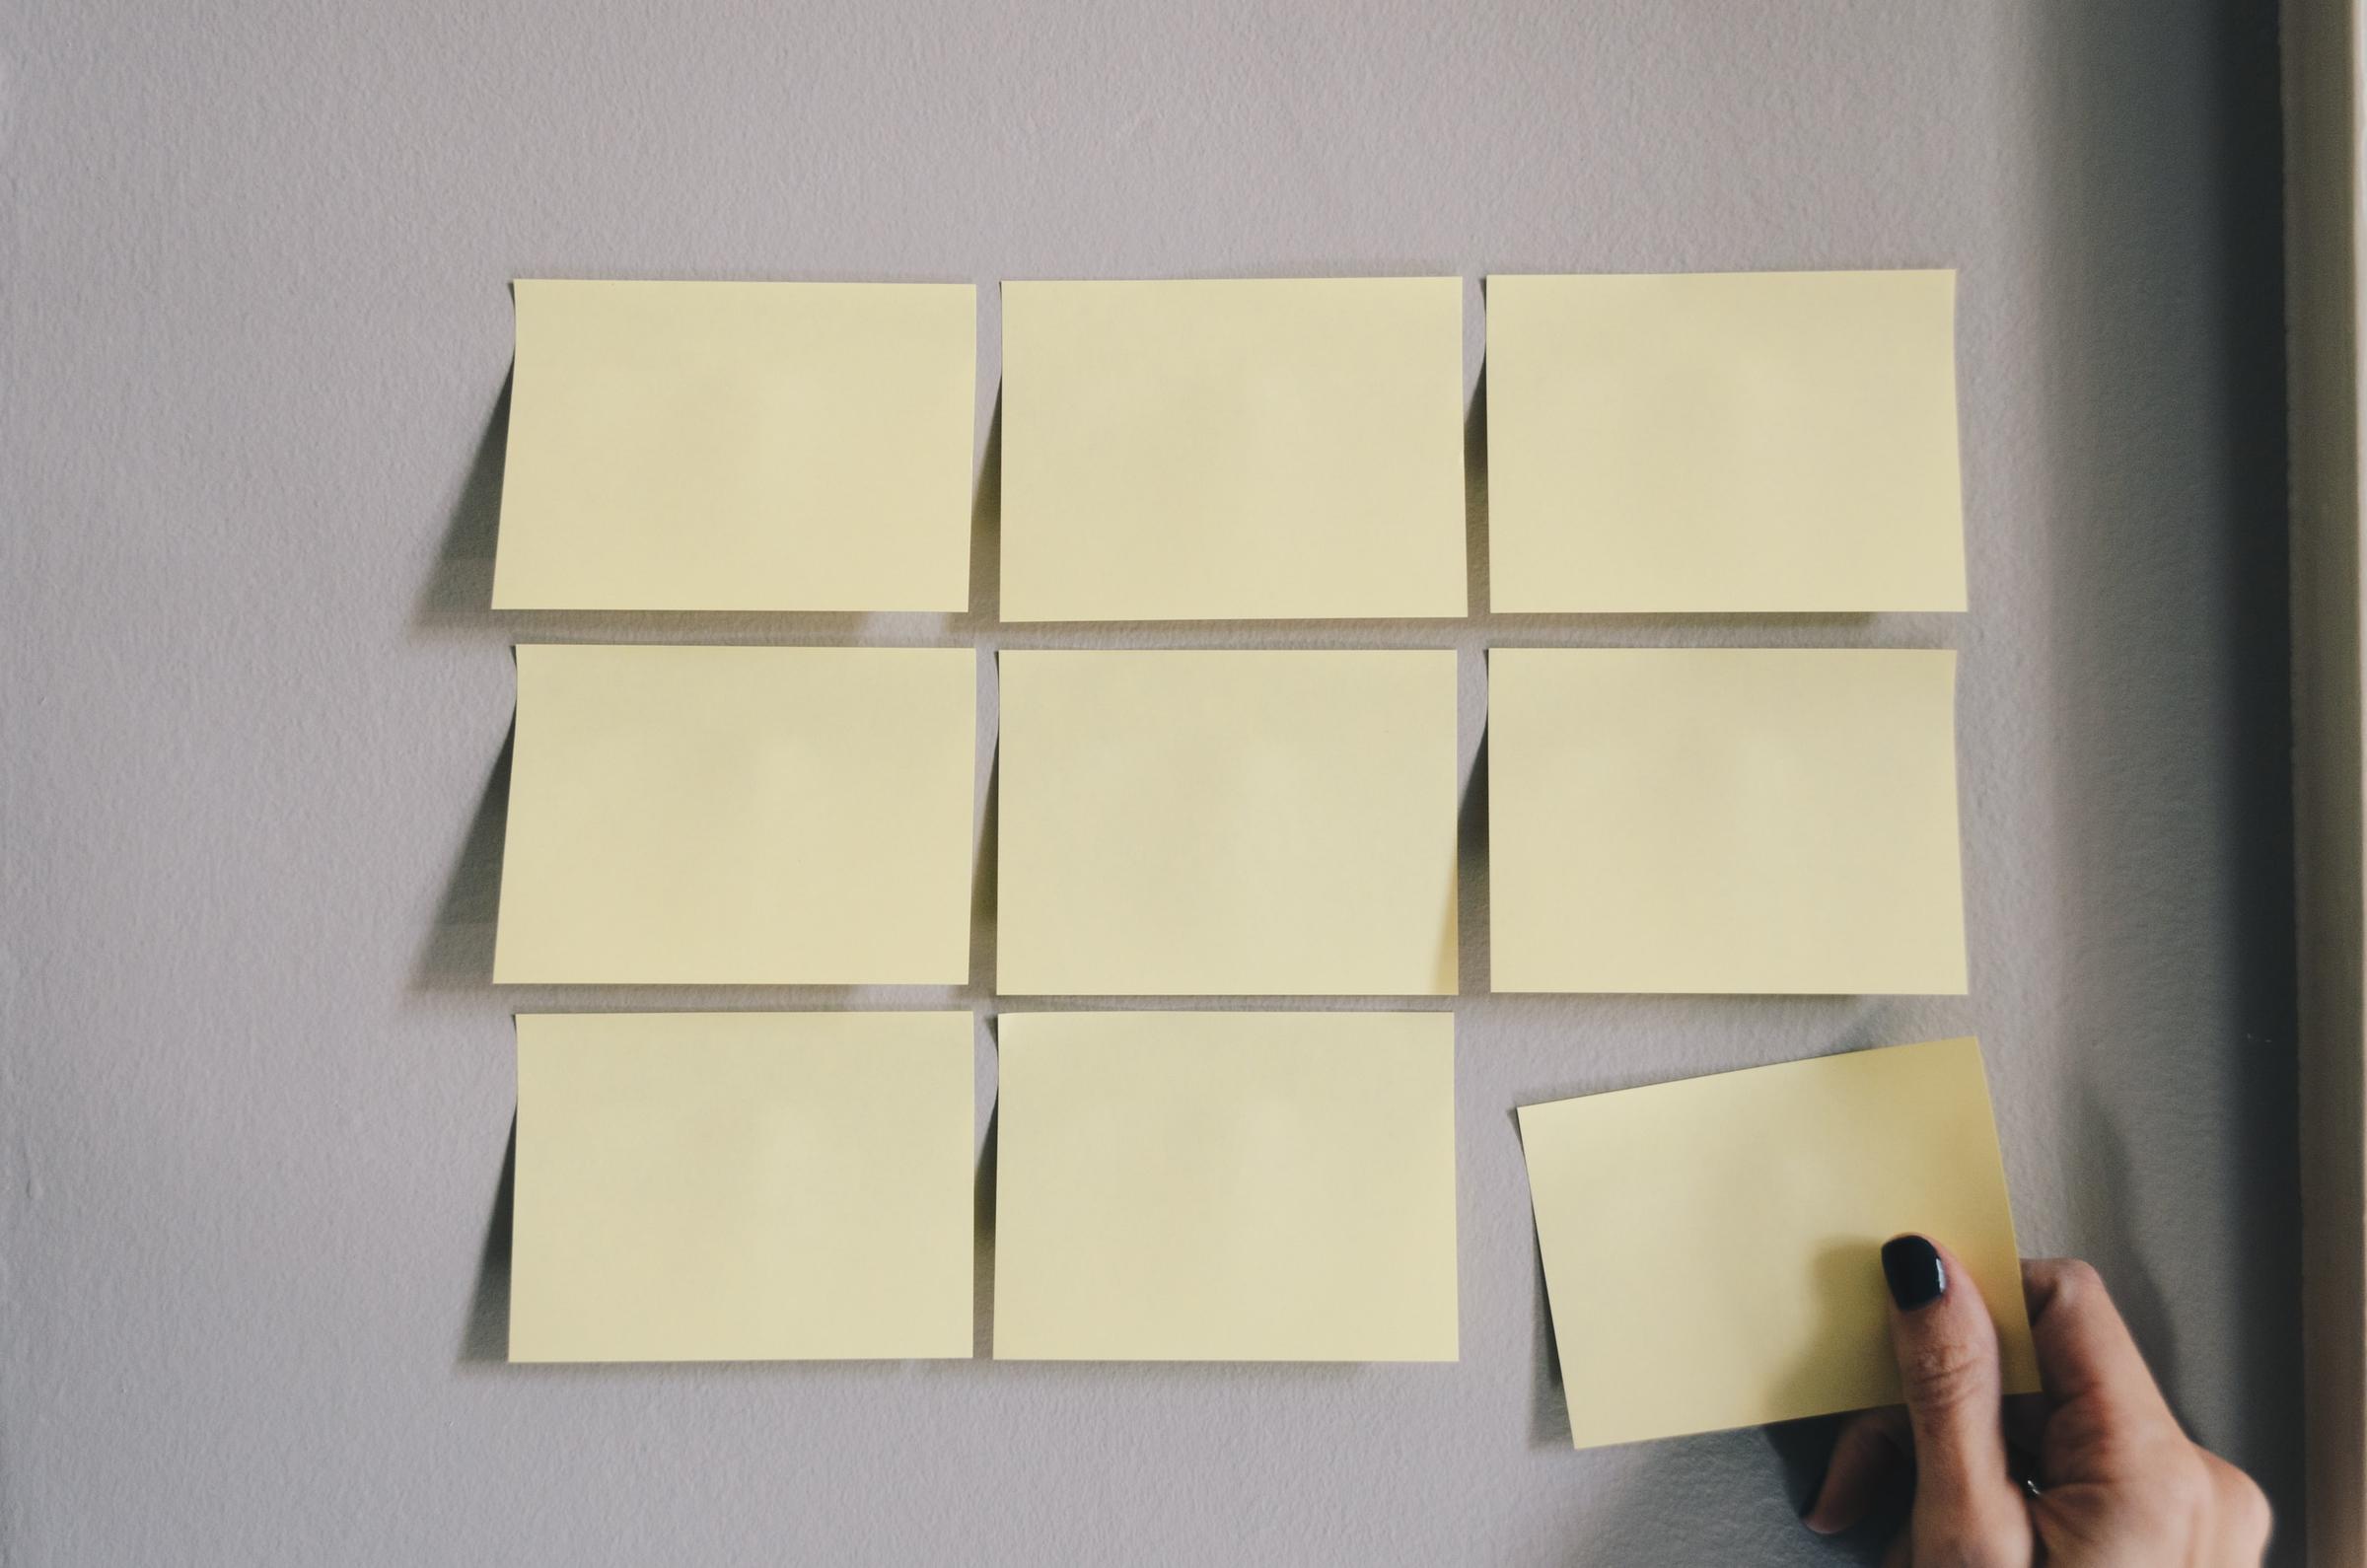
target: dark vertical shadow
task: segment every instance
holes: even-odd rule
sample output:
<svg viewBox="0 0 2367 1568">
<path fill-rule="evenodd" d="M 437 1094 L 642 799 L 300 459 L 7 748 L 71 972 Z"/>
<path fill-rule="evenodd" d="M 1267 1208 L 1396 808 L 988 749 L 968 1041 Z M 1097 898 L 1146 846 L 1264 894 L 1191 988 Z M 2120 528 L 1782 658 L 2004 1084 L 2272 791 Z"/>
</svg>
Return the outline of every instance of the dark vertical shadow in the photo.
<svg viewBox="0 0 2367 1568">
<path fill-rule="evenodd" d="M 1460 806 L 1458 821 L 1458 991 L 1463 996 L 1484 995 L 1490 989 L 1490 893 L 1488 864 L 1488 737 L 1483 729 Z"/>
<path fill-rule="evenodd" d="M 1805 1513 L 1820 1491 L 1829 1465 L 1834 1440 L 1848 1416 L 1836 1414 L 1776 1423 L 1759 1430 L 1782 1472 L 1785 1494 L 1797 1512 Z M 1857 1527 L 1832 1538 L 1836 1545 L 1867 1557 L 1876 1556 L 1904 1521 L 1910 1473 L 1901 1455 L 1894 1489 L 1878 1498 L 1867 1519 Z"/>
<path fill-rule="evenodd" d="M 2142 1178 L 2131 1148 L 2108 1097 L 2086 1073 L 2067 1090 L 2075 1107 L 2082 1148 L 2083 1193 L 2101 1215 L 2132 1213 L 2140 1198 L 2138 1186 Z M 2159 1384 L 2175 1407 L 2181 1383 L 2175 1316 L 2153 1266 L 2137 1249 L 2123 1248 L 2100 1262 L 2116 1306 L 2131 1330 Z"/>
<path fill-rule="evenodd" d="M 1553 1329 L 1541 1242 L 1532 1224 L 1531 1237 L 1536 1285 L 1534 1301 L 1533 1369 L 1529 1442 L 1533 1449 L 1567 1449 L 1573 1441 L 1566 1396 Z M 1518 1109 L 1506 1111 L 1517 1143 L 1520 1137 Z"/>
<path fill-rule="evenodd" d="M 1530 1421 L 1530 1447 L 1543 1449 L 1567 1449 L 1573 1441 L 1567 1401 L 1550 1316 L 1550 1306 L 1542 1253 L 1542 1245 L 1533 1238 L 1532 1254 L 1536 1267 L 1534 1365 Z"/>
<path fill-rule="evenodd" d="M 442 897 L 434 921 L 413 974 L 412 989 L 427 990 L 485 984 L 491 980 L 516 729 L 514 718 L 496 757 Z"/>
<path fill-rule="evenodd" d="M 2033 381 L 2053 493 L 2044 569 L 2056 586 L 2049 637 L 2063 696 L 2052 719 L 2062 763 L 2057 902 L 2062 933 L 2081 949 L 2058 1014 L 2066 1049 L 2078 1051 L 2099 1084 L 2196 1081 L 2215 1097 L 2227 1122 L 2158 1140 L 2137 1126 L 2106 1156 L 2066 1149 L 2076 1234 L 2095 1240 L 2152 1353 L 2167 1356 L 2171 1304 L 2112 1240 L 2130 1235 L 2135 1214 L 2161 1211 L 2178 1185 L 2217 1184 L 2243 1222 L 2212 1287 L 2228 1293 L 2230 1345 L 2215 1352 L 2227 1422 L 2202 1436 L 2256 1474 L 2284 1522 L 2275 1560 L 2300 1560 L 2301 1408 L 2288 569 L 2285 508 L 2280 100 L 2276 7 L 2223 1 L 2179 7 L 2118 1 L 2036 10 L 2033 62 L 2052 123 L 2044 135 L 2045 342 Z M 2091 1086 L 2078 1126 L 2097 1130 L 2103 1093 Z"/>
<path fill-rule="evenodd" d="M 1489 503 L 1486 427 L 1486 367 L 1483 359 L 1466 419 L 1464 453 L 1465 471 L 1469 613 L 1474 617 L 1488 613 L 1490 591 L 1488 544 Z M 1481 288 L 1484 303 L 1484 281 Z"/>
<path fill-rule="evenodd" d="M 1002 396 L 998 382 L 973 498 L 968 613 L 980 625 L 991 626 L 999 619 L 999 549 Z"/>
<path fill-rule="evenodd" d="M 517 1121 L 514 1113 L 487 1223 L 476 1280 L 465 1325 L 459 1361 L 464 1364 L 507 1362 L 509 1347 L 509 1316 L 514 1220 L 517 1142 Z"/>
<path fill-rule="evenodd" d="M 2221 253 L 2217 306 L 2228 382 L 2219 404 L 2228 423 L 2230 507 L 2216 540 L 2229 612 L 2223 624 L 2225 669 L 2220 705 L 2234 729 L 2217 760 L 2229 791 L 2222 819 L 2234 880 L 2228 898 L 2239 914 L 2236 958 L 2237 1017 L 2249 1022 L 2234 1041 L 2227 1077 L 2246 1155 L 2236 1166 L 2240 1213 L 2283 1216 L 2284 1224 L 2244 1223 L 2238 1230 L 2238 1321 L 2245 1325 L 2246 1451 L 2287 1481 L 2265 1483 L 2280 1501 L 2285 1552 L 2302 1546 L 2301 1287 L 2299 1087 L 2286 362 L 2284 354 L 2282 80 L 2276 8 L 2230 1 L 2217 7 L 2213 89 L 2226 112 L 2214 179 L 2223 196 L 2214 240 Z"/>
<path fill-rule="evenodd" d="M 992 996 L 996 967 L 996 912 L 999 889 L 998 812 L 999 775 L 999 743 L 990 756 L 973 872 L 969 986 L 977 994 Z"/>
<path fill-rule="evenodd" d="M 995 1105 L 990 1108 L 980 1147 L 973 1190 L 973 1359 L 992 1358 L 995 1269 L 995 1233 L 999 1140 L 999 1086 Z M 987 1019 L 986 1030 L 999 1059 L 999 1033 L 994 1019 Z"/>
<path fill-rule="evenodd" d="M 415 622 L 430 623 L 489 611 L 515 367 L 504 377 L 449 519 L 414 613 Z"/>
</svg>

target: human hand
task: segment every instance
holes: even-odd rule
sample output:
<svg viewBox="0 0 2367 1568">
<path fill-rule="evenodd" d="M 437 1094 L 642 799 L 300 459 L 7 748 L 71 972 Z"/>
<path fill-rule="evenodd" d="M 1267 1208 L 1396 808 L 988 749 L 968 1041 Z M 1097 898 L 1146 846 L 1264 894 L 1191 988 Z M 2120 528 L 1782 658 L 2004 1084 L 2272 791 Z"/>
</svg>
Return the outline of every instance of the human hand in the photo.
<svg viewBox="0 0 2367 1568">
<path fill-rule="evenodd" d="M 1840 1429 L 1827 1475 L 1804 1522 L 1828 1534 L 1857 1525 L 1897 1470 L 1912 1467 L 1911 1519 L 1885 1558 L 1887 1568 L 2249 1568 L 2262 1561 L 2271 1516 L 2261 1490 L 2242 1471 L 2192 1443 L 2178 1425 L 2095 1269 L 2077 1260 L 2025 1261 L 2024 1283 L 2044 1394 L 2003 1399 L 1998 1340 L 1976 1284 L 1950 1253 L 1917 1236 L 1886 1243 L 1881 1258 L 1894 1303 L 1890 1320 L 1906 1405 L 1855 1414 Z"/>
</svg>

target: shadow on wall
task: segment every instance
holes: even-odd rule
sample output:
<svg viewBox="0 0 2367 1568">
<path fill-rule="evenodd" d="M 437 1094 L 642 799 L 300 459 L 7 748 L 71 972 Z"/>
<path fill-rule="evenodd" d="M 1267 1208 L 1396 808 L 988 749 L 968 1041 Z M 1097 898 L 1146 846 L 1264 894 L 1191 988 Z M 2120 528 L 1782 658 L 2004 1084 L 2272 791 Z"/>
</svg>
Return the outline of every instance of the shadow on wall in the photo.
<svg viewBox="0 0 2367 1568">
<path fill-rule="evenodd" d="M 967 614 L 956 620 L 983 627 L 995 625 L 999 616 L 999 571 L 1003 400 L 999 383 L 993 392 L 993 401 L 974 492 L 971 519 L 968 606 Z"/>
<path fill-rule="evenodd" d="M 1457 988 L 1462 995 L 1485 994 L 1489 986 L 1490 959 L 1489 884 L 1487 862 L 1487 739 L 1483 730 L 1475 750 L 1471 770 L 1459 807 L 1457 899 L 1454 930 L 1457 958 Z"/>
<path fill-rule="evenodd" d="M 1549 1295 L 1540 1238 L 1531 1220 L 1531 1254 L 1535 1267 L 1531 1399 L 1529 1445 L 1534 1450 L 1558 1450 L 1570 1447 L 1573 1435 L 1568 1413 L 1567 1396 L 1551 1316 Z M 1522 1144 L 1518 1106 L 1505 1110 L 1517 1146 Z M 1525 1145 L 1521 1157 L 1526 1176 Z M 1481 764 L 1475 764 L 1475 778 Z"/>
<path fill-rule="evenodd" d="M 1464 451 L 1467 538 L 1467 588 L 1469 612 L 1473 616 L 1486 614 L 1489 597 L 1489 502 L 1486 404 L 1486 367 L 1484 358 L 1475 381 L 1471 401 L 1466 417 Z M 1483 279 L 1480 288 L 1484 307 L 1485 285 Z"/>
<path fill-rule="evenodd" d="M 1530 1448 L 1557 1451 L 1571 1447 L 1573 1440 L 1566 1388 L 1563 1378 L 1551 1319 L 1549 1297 L 1542 1251 L 1533 1229 L 1531 1253 L 1535 1264 L 1536 1290 L 1533 1336 L 1533 1376 L 1530 1421 Z"/>
<path fill-rule="evenodd" d="M 415 966 L 411 988 L 419 992 L 490 985 L 491 981 L 516 730 L 514 717 L 493 764 Z"/>
<path fill-rule="evenodd" d="M 999 1096 L 990 1110 L 979 1148 L 973 1187 L 973 1359 L 992 1359 L 993 1352 L 996 1213 L 998 1192 Z M 995 1018 L 984 1020 L 990 1047 L 999 1057 L 999 1032 Z"/>
<path fill-rule="evenodd" d="M 988 770 L 973 864 L 969 987 L 980 996 L 993 996 L 996 965 L 996 911 L 999 890 L 999 744 L 989 750 Z"/>
<path fill-rule="evenodd" d="M 495 1188 L 458 1359 L 462 1363 L 502 1363 L 508 1360 L 508 1332 L 515 1199 L 517 1121 L 513 1114 L 508 1140 Z"/>
<path fill-rule="evenodd" d="M 2082 1079 L 2056 1124 L 2073 1244 L 2099 1263 L 2174 1399 L 2186 1375 L 2209 1380 L 2210 1420 L 2195 1435 L 2256 1474 L 2282 1521 L 2274 1560 L 2300 1560 L 2299 1201 L 2289 695 L 2278 25 L 2275 6 L 2208 5 L 2198 28 L 2165 27 L 2159 6 L 2120 3 L 2038 8 L 2030 62 L 2047 115 L 2040 192 L 2047 225 L 2035 414 L 2049 477 L 2050 664 L 2061 685 L 2044 696 L 2057 754 L 2055 929 L 2070 960 L 2052 1010 Z M 2224 1348 L 2183 1369 L 2173 1355 L 2171 1302 L 2182 1288 L 2231 1304 Z M 2234 1236 L 2189 1257 L 2145 1254 L 2188 1230 L 2193 1196 L 2240 1218 Z M 2147 1137 L 2133 1143 L 2112 1124 L 2102 1084 L 2119 1106 L 2151 1101 Z M 2186 1110 L 2189 1097 L 2215 1097 L 2232 1120 L 2222 1127 Z M 2152 780 L 2145 789 L 2112 790 L 2119 777 Z M 2201 164 L 2160 151 L 2192 146 Z"/>
<path fill-rule="evenodd" d="M 416 606 L 414 620 L 422 625 L 484 614 L 489 609 L 515 369 L 505 374 Z"/>
</svg>

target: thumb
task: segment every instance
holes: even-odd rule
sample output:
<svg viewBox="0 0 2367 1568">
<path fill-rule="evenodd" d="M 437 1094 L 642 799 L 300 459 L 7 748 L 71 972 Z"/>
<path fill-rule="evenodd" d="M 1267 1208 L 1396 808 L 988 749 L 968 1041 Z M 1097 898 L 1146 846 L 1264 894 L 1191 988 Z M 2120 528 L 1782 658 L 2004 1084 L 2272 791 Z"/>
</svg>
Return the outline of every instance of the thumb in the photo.
<svg viewBox="0 0 2367 1568">
<path fill-rule="evenodd" d="M 1891 1329 L 1914 1445 L 1916 1479 L 1911 1532 L 1915 1561 L 2026 1565 L 2033 1557 L 2033 1531 L 2024 1498 L 2008 1475 L 2002 1421 L 2002 1386 L 1997 1334 L 1976 1284 L 1953 1256 L 1918 1235 L 1895 1237 L 1882 1247 L 1882 1266 L 1893 1301 Z"/>
</svg>

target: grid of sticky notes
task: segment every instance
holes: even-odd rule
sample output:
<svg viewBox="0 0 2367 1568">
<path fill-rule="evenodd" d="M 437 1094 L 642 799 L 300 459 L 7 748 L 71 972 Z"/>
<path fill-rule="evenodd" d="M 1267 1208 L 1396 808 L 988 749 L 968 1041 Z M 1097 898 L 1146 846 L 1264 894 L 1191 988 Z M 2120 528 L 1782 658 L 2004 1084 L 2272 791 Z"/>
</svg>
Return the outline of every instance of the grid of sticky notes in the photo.
<svg viewBox="0 0 2367 1568">
<path fill-rule="evenodd" d="M 1460 990 L 1458 654 L 1390 648 L 993 649 L 989 647 L 522 645 L 494 979 L 536 985 L 967 987 L 979 866 L 992 864 L 993 990 L 1011 998 L 1451 998 Z M 968 1010 L 522 1015 L 511 1355 L 521 1362 L 968 1356 L 976 1244 L 992 1245 L 993 1354 L 1015 1360 L 1453 1361 L 1458 1353 L 1453 1014 L 1227 1010 L 1007 1012 L 999 1025 L 991 1236 L 974 1230 L 973 1021 Z M 1954 654 L 1916 649 L 1492 648 L 1484 778 L 1491 989 L 1501 992 L 1962 993 L 1967 985 L 1956 790 Z M 1461 278 L 1005 284 L 998 497 L 1000 617 L 1057 643 L 1063 623 L 1451 619 L 1472 608 Z M 1491 278 L 1483 390 L 1490 605 L 1500 612 L 1962 609 L 1951 273 Z M 976 298 L 968 285 L 522 283 L 494 605 L 537 610 L 968 611 Z M 1977 1048 L 1965 1040 L 1523 1109 L 1521 1122 L 1577 1441 L 1612 1442 L 1836 1408 L 1888 1395 L 1870 1259 L 1887 1227 L 1941 1231 L 1990 1286 L 2013 1247 Z M 1721 1308 L 1684 1274 L 1731 1233 L 1768 1307 L 1700 1361 Z"/>
<path fill-rule="evenodd" d="M 1888 1301 L 1873 1258 L 1884 1240 L 1907 1232 L 1943 1239 L 1972 1278 L 1999 1333 L 2007 1393 L 2039 1388 L 2003 1168 L 1977 1042 L 1967 1038 L 1842 1054 L 1522 1107 L 1518 1115 L 1573 1441 L 1580 1448 L 1779 1421 L 1900 1401 L 1899 1375 L 1887 1328 Z"/>
</svg>

